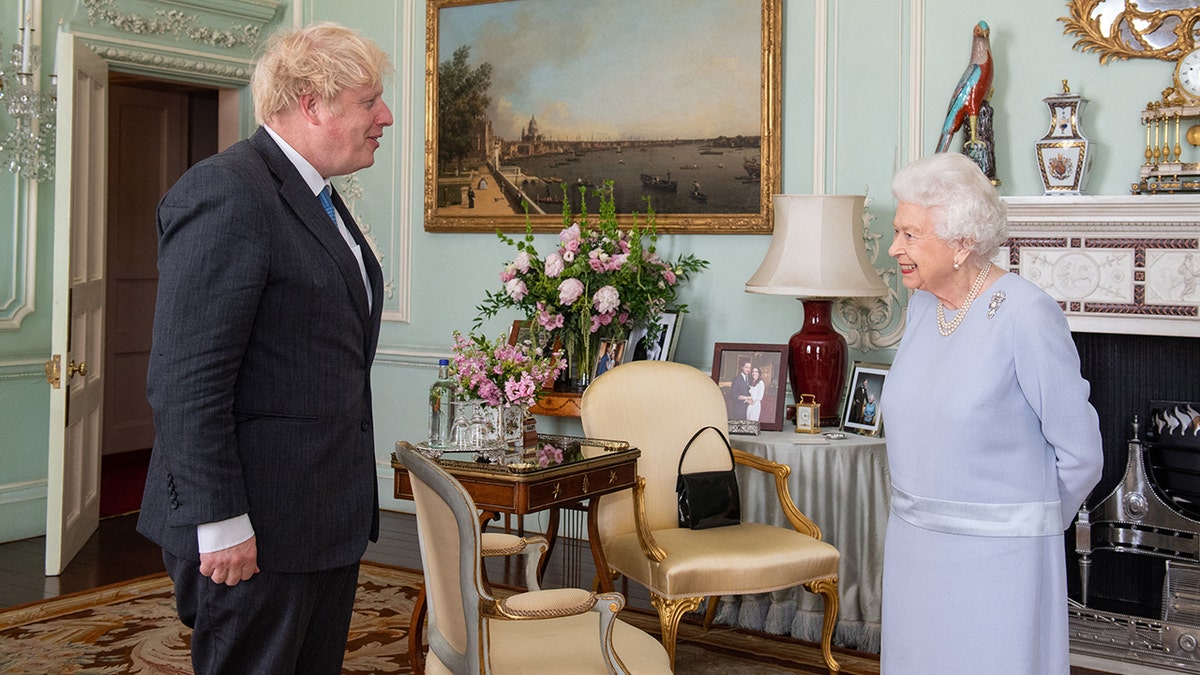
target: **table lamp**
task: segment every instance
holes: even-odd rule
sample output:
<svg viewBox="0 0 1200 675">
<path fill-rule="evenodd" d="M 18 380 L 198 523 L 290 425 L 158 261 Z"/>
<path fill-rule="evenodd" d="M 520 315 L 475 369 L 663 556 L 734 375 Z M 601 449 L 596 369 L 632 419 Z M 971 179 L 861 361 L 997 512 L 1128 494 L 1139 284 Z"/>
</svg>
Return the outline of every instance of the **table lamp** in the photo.
<svg viewBox="0 0 1200 675">
<path fill-rule="evenodd" d="M 793 398 L 798 401 L 803 394 L 812 394 L 820 405 L 820 424 L 839 424 L 841 398 L 847 374 L 848 347 L 845 338 L 834 330 L 831 320 L 831 300 L 849 297 L 873 297 L 886 295 L 887 288 L 867 258 L 862 235 L 862 214 L 865 202 L 864 195 L 773 195 L 774 229 L 770 246 L 760 267 L 746 283 L 745 290 L 751 293 L 794 296 L 804 302 L 804 325 L 789 340 L 789 375 Z"/>
</svg>

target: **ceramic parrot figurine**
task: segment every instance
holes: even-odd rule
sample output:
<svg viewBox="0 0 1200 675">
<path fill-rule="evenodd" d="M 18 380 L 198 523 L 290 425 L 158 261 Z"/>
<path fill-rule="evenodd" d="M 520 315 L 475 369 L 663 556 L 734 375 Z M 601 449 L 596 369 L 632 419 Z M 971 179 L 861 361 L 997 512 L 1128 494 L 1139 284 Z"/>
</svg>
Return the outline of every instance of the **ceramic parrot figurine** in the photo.
<svg viewBox="0 0 1200 675">
<path fill-rule="evenodd" d="M 936 153 L 946 152 L 955 133 L 961 128 L 965 119 L 969 120 L 969 133 L 966 142 L 973 144 L 980 142 L 977 133 L 977 121 L 981 105 L 989 95 L 992 84 L 993 66 L 989 38 L 990 30 L 986 21 L 981 21 L 974 27 L 970 60 L 958 83 L 950 102 L 937 146 Z"/>
</svg>

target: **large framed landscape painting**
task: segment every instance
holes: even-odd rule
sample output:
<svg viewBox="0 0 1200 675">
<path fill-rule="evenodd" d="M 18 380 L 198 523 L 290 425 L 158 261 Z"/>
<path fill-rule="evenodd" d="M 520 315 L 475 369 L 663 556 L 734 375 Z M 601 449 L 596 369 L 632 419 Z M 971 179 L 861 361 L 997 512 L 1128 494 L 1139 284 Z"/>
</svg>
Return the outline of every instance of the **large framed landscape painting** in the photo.
<svg viewBox="0 0 1200 675">
<path fill-rule="evenodd" d="M 644 223 L 652 210 L 658 232 L 727 233 L 771 233 L 771 195 L 780 192 L 781 0 L 427 0 L 424 222 L 428 231 L 454 232 L 524 231 L 527 221 L 536 232 L 556 232 L 562 227 L 564 211 L 598 213 L 600 191 L 611 181 L 617 216 L 624 223 Z"/>
</svg>

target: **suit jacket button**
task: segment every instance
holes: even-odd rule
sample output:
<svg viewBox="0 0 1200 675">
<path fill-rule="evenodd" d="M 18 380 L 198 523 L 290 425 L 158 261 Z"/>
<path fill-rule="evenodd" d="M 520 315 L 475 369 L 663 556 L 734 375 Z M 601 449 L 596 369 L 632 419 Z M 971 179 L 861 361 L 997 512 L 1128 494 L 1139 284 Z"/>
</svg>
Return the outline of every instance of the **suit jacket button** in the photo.
<svg viewBox="0 0 1200 675">
<path fill-rule="evenodd" d="M 173 509 L 177 509 L 179 508 L 179 504 L 178 500 L 173 498 L 171 501 L 171 505 Z"/>
<path fill-rule="evenodd" d="M 369 431 L 371 426 L 369 421 L 363 421 L 361 424 L 361 430 L 365 432 L 365 431 Z"/>
</svg>

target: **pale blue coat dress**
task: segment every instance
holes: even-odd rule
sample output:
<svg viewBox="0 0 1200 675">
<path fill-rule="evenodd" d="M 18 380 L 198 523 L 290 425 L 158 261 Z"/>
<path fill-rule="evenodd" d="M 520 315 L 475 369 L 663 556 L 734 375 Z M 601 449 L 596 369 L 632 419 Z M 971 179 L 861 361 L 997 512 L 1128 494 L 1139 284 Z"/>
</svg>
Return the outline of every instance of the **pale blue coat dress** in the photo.
<svg viewBox="0 0 1200 675">
<path fill-rule="evenodd" d="M 1063 314 L 1054 300 L 1028 281 L 1009 272 L 980 295 L 955 333 L 945 338 L 937 332 L 935 296 L 920 290 L 911 295 L 905 332 L 883 390 L 881 406 L 893 491 L 884 558 L 881 663 L 883 675 L 1067 675 L 1069 671 L 1066 571 L 1063 533 L 1100 476 L 1103 460 L 1097 413 L 1088 402 L 1089 384 L 1081 377 L 1078 355 Z"/>
</svg>

